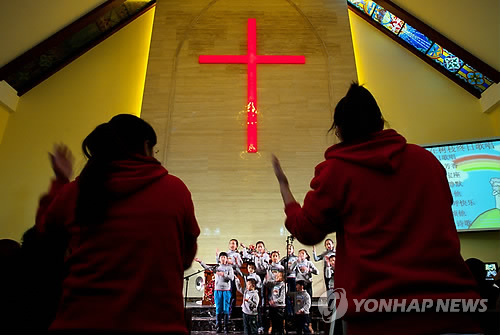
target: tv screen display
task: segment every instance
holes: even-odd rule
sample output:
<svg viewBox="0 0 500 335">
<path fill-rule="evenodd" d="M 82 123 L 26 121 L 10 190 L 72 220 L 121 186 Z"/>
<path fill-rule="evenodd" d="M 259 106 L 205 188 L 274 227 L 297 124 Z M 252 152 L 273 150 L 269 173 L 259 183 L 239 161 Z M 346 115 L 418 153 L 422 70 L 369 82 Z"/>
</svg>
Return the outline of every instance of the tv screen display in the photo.
<svg viewBox="0 0 500 335">
<path fill-rule="evenodd" d="M 454 200 L 452 208 L 456 227 L 458 231 L 500 230 L 500 138 L 492 139 L 431 145 L 423 145 L 439 160 L 446 170 L 450 189 Z"/>
<path fill-rule="evenodd" d="M 486 280 L 494 280 L 494 279 L 497 274 L 498 268 L 498 264 L 495 262 L 491 262 L 489 263 L 485 263 L 486 275 Z"/>
</svg>

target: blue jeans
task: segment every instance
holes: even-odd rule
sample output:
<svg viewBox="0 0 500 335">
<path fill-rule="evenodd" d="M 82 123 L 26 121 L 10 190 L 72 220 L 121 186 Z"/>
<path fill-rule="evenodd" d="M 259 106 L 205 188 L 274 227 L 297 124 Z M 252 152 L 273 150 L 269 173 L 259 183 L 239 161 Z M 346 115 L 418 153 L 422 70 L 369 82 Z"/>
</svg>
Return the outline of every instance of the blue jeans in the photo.
<svg viewBox="0 0 500 335">
<path fill-rule="evenodd" d="M 229 314 L 230 303 L 231 299 L 231 291 L 220 291 L 216 290 L 215 292 L 214 290 L 214 300 L 216 308 L 216 314 Z"/>
</svg>

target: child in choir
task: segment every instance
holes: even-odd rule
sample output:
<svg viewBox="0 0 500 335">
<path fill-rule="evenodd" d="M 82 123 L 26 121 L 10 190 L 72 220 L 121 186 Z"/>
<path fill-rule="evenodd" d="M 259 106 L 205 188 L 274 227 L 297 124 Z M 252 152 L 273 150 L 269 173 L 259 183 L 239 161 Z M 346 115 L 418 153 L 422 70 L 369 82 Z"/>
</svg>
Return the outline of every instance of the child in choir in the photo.
<svg viewBox="0 0 500 335">
<path fill-rule="evenodd" d="M 318 262 L 319 261 L 323 261 L 324 279 L 326 291 L 327 290 L 329 289 L 328 280 L 329 280 L 326 276 L 326 269 L 328 265 L 328 261 L 327 257 L 335 256 L 335 247 L 334 243 L 332 239 L 329 238 L 324 241 L 325 250 L 319 255 L 316 254 L 316 249 L 314 245 L 313 248 L 313 257 L 314 261 Z"/>
<path fill-rule="evenodd" d="M 242 243 L 240 243 L 240 244 L 242 248 L 242 259 L 244 263 L 252 262 L 253 264 L 254 258 L 254 253 L 256 252 L 256 248 L 255 245 L 251 244 L 247 246 L 246 246 Z"/>
<path fill-rule="evenodd" d="M 258 241 L 256 244 L 256 250 L 254 254 L 253 255 L 254 262 L 256 266 L 256 273 L 261 277 L 262 281 L 263 281 L 266 275 L 270 260 L 269 254 L 266 252 L 265 245 L 263 241 Z"/>
<path fill-rule="evenodd" d="M 253 256 L 254 263 L 256 267 L 256 274 L 260 277 L 262 282 L 264 281 L 269 265 L 270 258 L 268 253 L 266 252 L 265 245 L 263 241 L 258 241 L 255 245 L 256 249 L 252 256 Z M 264 319 L 263 321 L 264 314 L 263 310 L 265 305 L 265 295 L 264 284 L 261 287 L 261 297 L 259 318 L 259 333 L 263 333 L 264 329 Z"/>
<path fill-rule="evenodd" d="M 284 266 L 281 264 L 280 259 L 280 255 L 279 251 L 276 250 L 271 252 L 271 262 L 268 269 L 273 273 L 277 271 L 282 272 L 284 272 Z"/>
<path fill-rule="evenodd" d="M 237 273 L 241 275 L 241 271 L 240 269 L 242 265 L 242 260 L 241 255 L 238 250 L 239 243 L 237 239 L 232 239 L 229 241 L 228 248 L 229 248 L 227 252 L 226 252 L 228 259 L 228 264 L 233 266 L 233 270 Z M 216 257 L 218 258 L 219 255 L 219 250 L 217 249 L 216 253 Z M 218 259 L 217 259 L 217 262 L 219 262 Z"/>
<path fill-rule="evenodd" d="M 282 335 L 284 329 L 283 325 L 284 321 L 285 297 L 285 285 L 283 281 L 283 272 L 279 271 L 272 275 L 269 272 L 265 279 L 264 283 L 269 289 L 269 293 L 268 297 L 270 309 L 270 313 L 271 323 L 272 334 Z"/>
<path fill-rule="evenodd" d="M 310 257 L 305 249 L 299 250 L 297 261 L 293 264 L 292 269 L 295 270 L 297 280 L 303 280 L 304 282 L 305 289 L 309 294 L 312 298 L 312 275 L 318 275 L 318 269 L 314 265 L 309 259 Z"/>
<path fill-rule="evenodd" d="M 296 293 L 295 298 L 296 300 L 294 312 L 295 312 L 295 323 L 297 334 L 311 334 L 310 325 L 309 310 L 311 306 L 311 298 L 309 294 L 304 289 L 304 284 L 305 284 L 303 280 L 296 280 Z"/>
<path fill-rule="evenodd" d="M 247 268 L 248 274 L 245 279 L 247 280 L 247 281 L 251 279 L 255 280 L 256 284 L 256 290 L 260 297 L 264 296 L 261 294 L 262 288 L 262 281 L 259 275 L 257 275 L 255 271 L 256 269 L 255 265 L 252 261 L 247 263 Z M 262 309 L 259 304 L 257 319 L 257 324 L 259 329 L 262 328 L 261 330 L 263 333 L 262 320 Z M 262 297 L 261 300 L 263 300 Z"/>
<path fill-rule="evenodd" d="M 268 274 L 273 276 L 273 279 L 276 273 L 281 273 L 282 280 L 284 277 L 285 269 L 281 262 L 280 258 L 280 254 L 278 250 L 274 250 L 273 252 L 272 250 L 270 257 L 271 262 L 270 262 L 268 270 Z M 286 286 L 285 288 L 285 306 L 286 304 Z M 285 321 L 283 318 L 283 327 L 285 327 Z"/>
<path fill-rule="evenodd" d="M 269 255 L 265 249 L 265 245 L 263 241 L 258 241 L 255 245 L 255 250 L 245 247 L 242 243 L 243 251 L 243 258 L 251 260 L 255 265 L 255 272 L 261 280 L 261 284 L 264 280 L 269 266 Z M 264 330 L 263 309 L 265 304 L 265 300 L 264 285 L 260 285 L 260 298 L 261 296 L 258 318 L 259 329 L 258 330 L 259 334 L 262 334 Z"/>
<path fill-rule="evenodd" d="M 248 275 L 244 278 L 248 281 L 250 279 L 254 279 L 256 282 L 256 289 L 260 289 L 262 285 L 262 282 L 260 276 L 257 275 L 255 271 L 256 271 L 256 268 L 254 263 L 253 262 L 249 262 L 248 264 L 247 262 L 247 267 Z"/>
<path fill-rule="evenodd" d="M 246 288 L 244 291 L 241 285 L 241 281 L 239 280 L 236 281 L 236 285 L 239 292 L 243 293 L 243 299 L 241 307 L 242 307 L 243 317 L 244 334 L 249 335 L 258 335 L 258 317 L 259 295 L 256 289 L 256 282 L 254 278 L 246 278 Z"/>
<path fill-rule="evenodd" d="M 333 255 L 329 257 L 325 256 L 328 260 L 327 261 L 327 266 L 325 269 L 325 278 L 327 281 L 327 290 L 333 290 L 334 288 L 334 283 L 335 263 L 335 258 L 337 258 Z"/>
<path fill-rule="evenodd" d="M 198 258 L 193 259 L 198 262 L 204 269 L 215 272 L 215 281 L 214 298 L 216 310 L 216 329 L 217 333 L 221 333 L 223 328 L 222 324 L 224 323 L 224 331 L 228 333 L 228 327 L 229 311 L 231 296 L 231 281 L 234 280 L 234 274 L 233 267 L 227 263 L 228 260 L 227 253 L 223 252 L 219 252 L 219 264 L 211 267 L 207 265 Z"/>
<path fill-rule="evenodd" d="M 238 244 L 239 244 L 237 239 L 230 239 L 228 246 L 229 250 L 226 252 L 228 257 L 228 264 L 232 266 L 235 274 L 235 278 L 231 282 L 231 298 L 229 314 L 231 317 L 233 309 L 236 303 L 236 287 L 235 280 L 237 275 L 243 276 L 243 275 L 240 269 L 242 265 L 242 259 L 240 254 L 238 250 Z M 218 258 L 219 252 L 217 248 L 216 253 L 216 260 L 218 264 L 219 262 Z"/>
<path fill-rule="evenodd" d="M 281 259 L 281 264 L 285 267 L 286 278 L 287 292 L 292 294 L 286 294 L 286 311 L 288 316 L 292 316 L 294 312 L 293 309 L 293 305 L 294 301 L 293 296 L 293 292 L 295 292 L 296 288 L 296 273 L 292 269 L 292 265 L 296 262 L 297 258 L 294 254 L 294 247 L 291 243 L 287 247 L 287 256 Z"/>
</svg>

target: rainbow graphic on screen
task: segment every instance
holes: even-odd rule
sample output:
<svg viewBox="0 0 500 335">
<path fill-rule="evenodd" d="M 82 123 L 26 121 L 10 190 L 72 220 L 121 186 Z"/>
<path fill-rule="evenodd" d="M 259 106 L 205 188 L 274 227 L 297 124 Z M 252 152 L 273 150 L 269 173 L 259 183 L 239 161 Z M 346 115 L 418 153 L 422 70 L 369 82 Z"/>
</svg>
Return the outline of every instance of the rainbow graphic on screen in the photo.
<svg viewBox="0 0 500 335">
<path fill-rule="evenodd" d="M 461 157 L 453 160 L 457 170 L 469 173 L 482 172 L 494 172 L 496 175 L 500 170 L 500 157 L 498 156 L 487 154 L 474 154 Z M 500 177 L 491 176 L 489 181 L 492 189 L 491 194 L 495 199 L 495 207 L 487 210 L 481 213 L 474 219 L 468 229 L 483 229 L 500 228 Z"/>
<path fill-rule="evenodd" d="M 459 171 L 460 170 L 466 172 L 478 170 L 487 170 L 500 171 L 500 157 L 492 155 L 486 154 L 477 154 L 473 155 L 465 156 L 458 158 L 453 161 Z"/>
</svg>

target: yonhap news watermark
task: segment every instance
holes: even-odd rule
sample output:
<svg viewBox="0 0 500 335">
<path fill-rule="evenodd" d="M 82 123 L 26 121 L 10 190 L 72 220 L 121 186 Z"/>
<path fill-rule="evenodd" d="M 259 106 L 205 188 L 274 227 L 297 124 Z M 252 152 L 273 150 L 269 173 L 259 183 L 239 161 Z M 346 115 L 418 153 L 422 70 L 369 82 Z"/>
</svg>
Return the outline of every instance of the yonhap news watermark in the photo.
<svg viewBox="0 0 500 335">
<path fill-rule="evenodd" d="M 360 313 L 361 309 L 367 312 L 483 312 L 487 310 L 487 299 L 423 299 L 420 301 L 416 299 L 353 299 L 355 306 L 355 311 Z"/>
<path fill-rule="evenodd" d="M 448 312 L 452 313 L 465 312 L 486 312 L 488 299 L 456 299 L 452 298 L 446 299 L 353 299 L 348 302 L 345 290 L 340 288 L 323 293 L 318 302 L 318 308 L 325 322 L 331 322 L 344 316 L 350 303 L 354 305 L 353 311 L 357 313 L 362 312 L 392 312 L 396 313 L 435 312 Z"/>
</svg>

